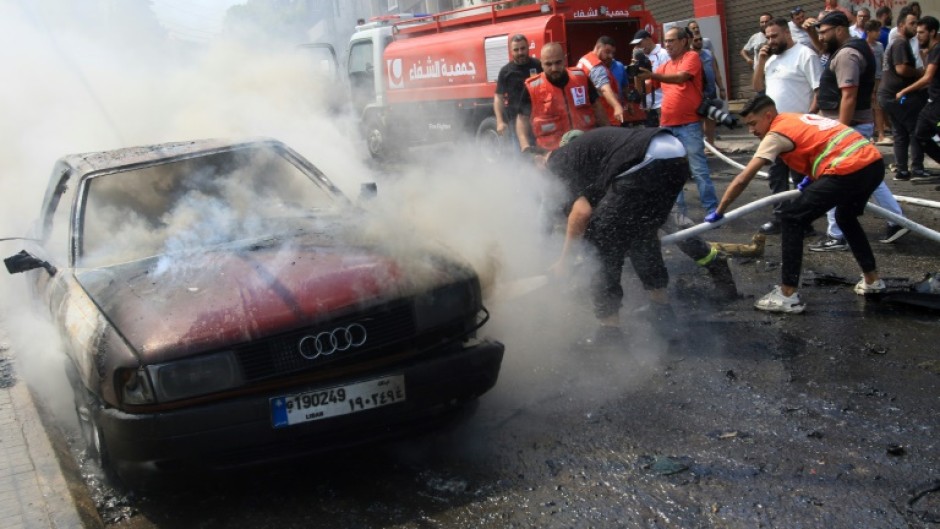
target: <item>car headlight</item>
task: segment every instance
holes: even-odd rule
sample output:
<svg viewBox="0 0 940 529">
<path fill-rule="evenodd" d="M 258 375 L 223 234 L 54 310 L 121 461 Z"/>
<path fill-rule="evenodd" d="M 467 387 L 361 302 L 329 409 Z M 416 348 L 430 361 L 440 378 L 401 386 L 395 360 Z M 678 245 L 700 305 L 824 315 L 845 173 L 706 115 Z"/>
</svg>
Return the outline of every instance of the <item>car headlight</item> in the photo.
<svg viewBox="0 0 940 529">
<path fill-rule="evenodd" d="M 419 333 L 477 314 L 480 304 L 479 287 L 477 282 L 468 280 L 450 284 L 428 291 L 417 296 L 415 302 L 416 328 Z"/>
<path fill-rule="evenodd" d="M 155 400 L 152 385 L 148 376 L 143 367 L 138 369 L 124 369 L 119 371 L 116 376 L 117 382 L 117 387 L 120 388 L 123 403 L 133 405 L 153 404 Z"/>
<path fill-rule="evenodd" d="M 212 393 L 240 386 L 244 381 L 237 361 L 233 352 L 224 352 L 194 358 L 147 366 L 146 370 L 153 385 L 153 393 L 159 403 Z"/>
</svg>

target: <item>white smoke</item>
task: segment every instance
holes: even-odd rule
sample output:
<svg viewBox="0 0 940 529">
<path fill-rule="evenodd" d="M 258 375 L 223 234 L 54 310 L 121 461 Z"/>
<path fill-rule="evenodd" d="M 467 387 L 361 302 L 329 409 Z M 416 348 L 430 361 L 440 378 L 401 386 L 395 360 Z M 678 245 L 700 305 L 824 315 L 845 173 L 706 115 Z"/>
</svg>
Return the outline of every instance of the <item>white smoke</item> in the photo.
<svg viewBox="0 0 940 529">
<path fill-rule="evenodd" d="M 346 117 L 336 112 L 344 92 L 315 74 L 301 53 L 289 48 L 280 53 L 256 51 L 244 44 L 220 42 L 206 49 L 138 38 L 117 39 L 92 23 L 95 17 L 82 15 L 72 2 L 44 0 L 35 2 L 0 2 L 0 55 L 9 75 L 0 86 L 0 144 L 3 153 L 0 177 L 0 238 L 31 235 L 55 160 L 67 154 L 204 138 L 276 137 L 295 148 L 335 178 L 337 184 L 347 191 L 356 191 L 360 180 L 373 180 L 360 155 L 361 145 Z M 61 361 L 62 346 L 52 328 L 36 313 L 22 311 L 31 295 L 22 276 L 0 275 L 0 297 L 3 301 L 0 324 L 10 333 L 21 374 L 38 374 L 36 387 L 54 387 L 41 374 L 62 371 L 47 369 L 48 364 Z M 144 241 L 131 216 L 103 223 L 115 235 L 115 247 Z M 0 242 L 0 257 L 8 257 L 26 246 L 26 242 Z M 204 207 L 204 226 L 224 226 L 224 216 L 212 217 Z M 230 193 L 225 197 L 243 205 L 256 203 Z M 133 21 L 110 20 L 115 27 L 133 27 Z M 83 3 L 82 10 L 93 11 L 95 3 Z M 56 399 L 65 402 L 72 398 L 70 394 Z"/>
<path fill-rule="evenodd" d="M 368 166 L 353 118 L 336 111 L 346 94 L 342 85 L 312 74 L 303 54 L 291 49 L 279 53 L 230 42 L 216 42 L 204 49 L 163 43 L 145 47 L 90 35 L 61 18 L 49 18 L 56 3 L 44 0 L 45 10 L 32 8 L 25 2 L 0 4 L 0 56 L 9 77 L 0 85 L 0 144 L 3 150 L 0 194 L 3 237 L 26 235 L 35 221 L 54 161 L 65 154 L 212 137 L 235 138 L 265 136 L 282 140 L 312 161 L 349 195 L 355 195 L 361 182 L 379 180 L 379 198 L 370 206 L 381 221 L 371 224 L 372 236 L 405 255 L 415 242 L 442 241 L 474 266 L 490 287 L 514 279 L 543 273 L 556 256 L 559 240 L 547 238 L 540 220 L 539 197 L 548 190 L 547 180 L 526 164 L 482 164 L 478 154 L 466 144 L 418 157 L 435 161 L 403 167 L 394 178 L 381 177 Z M 529 298 L 491 306 L 493 319 L 484 332 L 507 342 L 507 355 L 502 378 L 512 391 L 525 391 L 526 383 L 542 380 L 556 392 L 555 376 L 575 368 L 568 345 L 594 324 L 584 298 L 555 285 Z M 4 300 L 0 324 L 8 329 L 25 373 L 41 374 L 61 346 L 50 327 L 22 308 L 28 296 L 21 276 L 0 275 L 0 299 Z M 192 222 L 204 227 L 225 226 L 227 216 L 199 213 L 212 201 L 189 204 Z M 125 218 L 114 226 L 116 244 L 130 244 L 140 219 Z M 23 244 L 0 242 L 0 257 L 16 254 Z M 247 207 L 258 202 L 234 197 Z M 539 399 L 532 394 L 516 403 Z"/>
</svg>

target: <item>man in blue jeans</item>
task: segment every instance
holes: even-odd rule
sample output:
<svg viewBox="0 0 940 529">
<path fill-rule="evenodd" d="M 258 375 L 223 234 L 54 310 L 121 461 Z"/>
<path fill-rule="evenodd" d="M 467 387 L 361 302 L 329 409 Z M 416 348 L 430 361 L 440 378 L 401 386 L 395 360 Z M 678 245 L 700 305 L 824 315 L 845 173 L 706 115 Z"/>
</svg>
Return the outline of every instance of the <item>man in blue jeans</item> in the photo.
<svg viewBox="0 0 940 529">
<path fill-rule="evenodd" d="M 827 14 L 817 25 L 818 35 L 830 58 L 821 76 L 817 101 L 820 115 L 835 120 L 853 128 L 868 139 L 873 135 L 873 113 L 871 107 L 871 96 L 874 88 L 875 70 L 874 57 L 867 42 L 851 37 L 848 31 L 849 21 L 843 13 L 837 11 Z M 827 213 L 828 226 L 826 238 L 809 246 L 809 250 L 815 252 L 844 251 L 851 248 L 835 218 L 835 209 Z M 882 181 L 871 195 L 875 203 L 898 215 L 902 214 L 900 206 L 887 186 Z M 885 234 L 878 240 L 883 243 L 892 243 L 909 232 L 908 228 L 888 222 Z"/>
<path fill-rule="evenodd" d="M 719 203 L 711 180 L 704 148 L 704 141 L 701 117 L 697 112 L 703 97 L 703 68 L 698 53 L 690 49 L 689 42 L 690 36 L 685 28 L 673 28 L 667 31 L 663 41 L 670 60 L 662 65 L 654 72 L 641 68 L 639 78 L 649 78 L 654 89 L 661 88 L 663 93 L 660 122 L 661 126 L 671 131 L 685 147 L 692 176 L 698 189 L 701 205 L 706 214 L 713 212 Z M 687 211 L 683 193 L 679 193 L 677 201 L 681 214 L 686 215 Z"/>
</svg>

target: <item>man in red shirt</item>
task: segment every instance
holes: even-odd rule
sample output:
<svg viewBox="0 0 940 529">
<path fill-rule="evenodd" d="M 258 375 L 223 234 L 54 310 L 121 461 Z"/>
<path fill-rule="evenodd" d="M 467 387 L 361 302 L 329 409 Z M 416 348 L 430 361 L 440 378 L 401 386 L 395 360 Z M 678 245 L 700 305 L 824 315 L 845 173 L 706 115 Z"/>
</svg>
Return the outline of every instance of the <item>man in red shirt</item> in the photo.
<svg viewBox="0 0 940 529">
<path fill-rule="evenodd" d="M 654 72 L 640 68 L 641 75 L 650 78 L 654 88 L 661 88 L 663 94 L 660 123 L 662 127 L 670 130 L 683 144 L 687 152 L 691 172 L 698 189 L 701 204 L 707 215 L 713 212 L 718 204 L 715 188 L 711 180 L 704 148 L 704 142 L 701 118 L 697 111 L 703 99 L 703 69 L 699 54 L 689 48 L 689 35 L 684 28 L 672 28 L 666 32 L 663 42 L 670 59 Z M 687 211 L 682 192 L 676 200 L 681 212 L 684 216 Z"/>
</svg>

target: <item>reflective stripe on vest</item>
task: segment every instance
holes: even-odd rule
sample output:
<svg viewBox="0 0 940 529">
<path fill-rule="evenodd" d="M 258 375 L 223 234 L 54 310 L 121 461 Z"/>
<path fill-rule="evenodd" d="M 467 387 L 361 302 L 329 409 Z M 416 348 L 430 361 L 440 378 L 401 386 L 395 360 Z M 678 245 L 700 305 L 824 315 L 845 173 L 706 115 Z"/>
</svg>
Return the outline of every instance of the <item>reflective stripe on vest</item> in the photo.
<svg viewBox="0 0 940 529">
<path fill-rule="evenodd" d="M 778 155 L 793 170 L 810 176 L 814 180 L 826 175 L 835 176 L 851 174 L 883 158 L 878 150 L 855 130 L 834 120 L 816 115 L 783 113 L 776 116 L 771 123 L 769 131 L 789 139 L 793 144 L 793 150 Z"/>
<path fill-rule="evenodd" d="M 857 141 L 853 144 L 848 147 L 841 155 L 831 162 L 829 167 L 833 168 L 837 167 L 839 162 L 843 160 L 855 151 L 864 146 L 870 144 L 870 141 L 864 138 Z"/>
<path fill-rule="evenodd" d="M 822 153 L 815 159 L 812 168 L 812 173 L 814 176 L 818 175 L 818 166 L 829 154 L 835 146 L 847 136 L 854 131 L 851 129 L 847 128 L 831 139 L 829 141 Z M 835 159 L 829 166 L 834 168 L 837 164 Z M 836 159 L 841 159 L 842 157 Z"/>
</svg>

